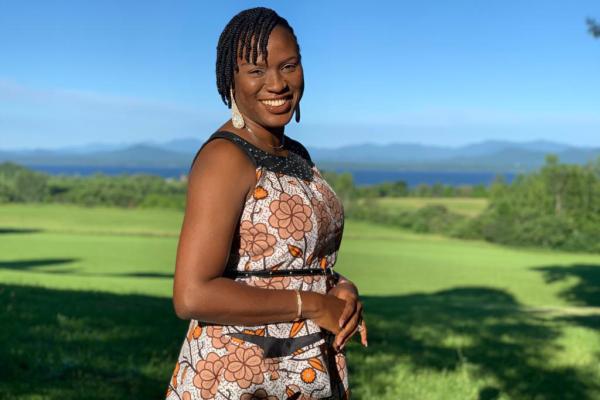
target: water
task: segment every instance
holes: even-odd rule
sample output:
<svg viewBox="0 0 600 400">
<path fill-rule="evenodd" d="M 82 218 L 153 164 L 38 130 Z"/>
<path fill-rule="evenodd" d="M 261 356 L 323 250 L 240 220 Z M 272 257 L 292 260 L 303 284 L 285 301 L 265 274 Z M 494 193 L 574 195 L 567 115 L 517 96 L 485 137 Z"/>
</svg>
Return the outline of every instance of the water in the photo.
<svg viewBox="0 0 600 400">
<path fill-rule="evenodd" d="M 491 172 L 460 172 L 438 171 L 396 171 L 349 169 L 339 169 L 335 172 L 350 172 L 353 176 L 355 184 L 360 186 L 401 180 L 406 182 L 410 188 L 420 184 L 427 184 L 432 185 L 436 183 L 455 186 L 464 185 L 474 185 L 479 184 L 488 185 L 492 183 L 497 173 Z M 67 175 L 88 176 L 97 173 L 108 175 L 133 174 L 147 174 L 160 176 L 166 178 L 177 178 L 188 173 L 188 169 L 175 167 L 169 168 L 135 167 L 121 167 L 63 166 L 45 166 L 31 166 L 30 168 L 53 175 Z M 508 183 L 515 178 L 516 174 L 512 173 L 502 173 Z"/>
</svg>

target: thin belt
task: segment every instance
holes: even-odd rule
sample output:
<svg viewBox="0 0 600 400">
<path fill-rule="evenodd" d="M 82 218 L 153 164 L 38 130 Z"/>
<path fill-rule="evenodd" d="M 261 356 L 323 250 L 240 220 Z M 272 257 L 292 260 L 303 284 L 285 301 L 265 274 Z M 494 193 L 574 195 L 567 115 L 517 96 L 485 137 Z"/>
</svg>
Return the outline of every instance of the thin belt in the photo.
<svg viewBox="0 0 600 400">
<path fill-rule="evenodd" d="M 330 267 L 324 268 L 294 269 L 286 270 L 269 270 L 249 271 L 229 270 L 225 271 L 225 276 L 235 278 L 260 277 L 270 277 L 293 276 L 303 276 L 318 275 L 329 276 L 333 278 L 336 278 L 340 275 Z"/>
</svg>

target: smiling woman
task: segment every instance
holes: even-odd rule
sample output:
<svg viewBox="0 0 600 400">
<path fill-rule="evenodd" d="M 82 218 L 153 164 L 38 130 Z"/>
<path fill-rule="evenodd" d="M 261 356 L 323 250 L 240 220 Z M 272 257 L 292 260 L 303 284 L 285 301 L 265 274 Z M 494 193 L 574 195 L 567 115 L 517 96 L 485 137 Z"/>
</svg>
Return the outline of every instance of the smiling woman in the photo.
<svg viewBox="0 0 600 400">
<path fill-rule="evenodd" d="M 225 104 L 232 109 L 232 119 L 223 124 L 203 145 L 193 160 L 189 178 L 186 210 L 180 236 L 174 280 L 173 302 L 178 316 L 190 322 L 167 392 L 167 399 L 270 399 L 347 399 L 350 395 L 344 345 L 358 330 L 366 347 L 366 329 L 356 286 L 333 270 L 341 241 L 344 221 L 342 204 L 314 164 L 304 146 L 285 135 L 284 128 L 295 113 L 298 122 L 304 79 L 299 47 L 293 30 L 286 21 L 269 8 L 254 8 L 237 14 L 224 29 L 217 48 L 217 88 Z"/>
</svg>

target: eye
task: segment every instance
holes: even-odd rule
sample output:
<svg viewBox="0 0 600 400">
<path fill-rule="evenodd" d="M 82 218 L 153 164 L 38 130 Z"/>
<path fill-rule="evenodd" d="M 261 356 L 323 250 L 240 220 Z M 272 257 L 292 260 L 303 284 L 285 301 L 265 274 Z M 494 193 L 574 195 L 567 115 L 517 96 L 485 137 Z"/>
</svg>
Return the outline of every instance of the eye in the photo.
<svg viewBox="0 0 600 400">
<path fill-rule="evenodd" d="M 261 69 L 253 69 L 249 71 L 249 74 L 257 76 L 260 76 L 265 72 Z"/>
<path fill-rule="evenodd" d="M 292 64 L 287 64 L 283 66 L 283 69 L 287 71 L 295 71 L 297 64 L 296 64 L 290 63 Z"/>
</svg>

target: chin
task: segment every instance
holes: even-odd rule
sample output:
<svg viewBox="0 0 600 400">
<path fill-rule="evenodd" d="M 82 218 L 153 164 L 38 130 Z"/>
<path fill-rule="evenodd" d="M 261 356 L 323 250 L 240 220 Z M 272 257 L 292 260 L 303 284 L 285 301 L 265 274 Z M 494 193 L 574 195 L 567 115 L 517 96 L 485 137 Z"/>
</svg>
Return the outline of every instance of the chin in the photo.
<svg viewBox="0 0 600 400">
<path fill-rule="evenodd" d="M 276 128 L 281 127 L 286 125 L 290 122 L 292 115 L 284 114 L 280 115 L 272 115 L 267 118 L 264 118 L 262 122 L 263 122 L 263 126 L 271 128 Z"/>
</svg>

